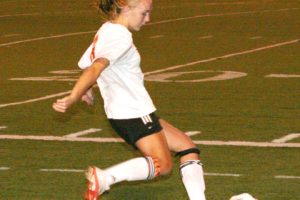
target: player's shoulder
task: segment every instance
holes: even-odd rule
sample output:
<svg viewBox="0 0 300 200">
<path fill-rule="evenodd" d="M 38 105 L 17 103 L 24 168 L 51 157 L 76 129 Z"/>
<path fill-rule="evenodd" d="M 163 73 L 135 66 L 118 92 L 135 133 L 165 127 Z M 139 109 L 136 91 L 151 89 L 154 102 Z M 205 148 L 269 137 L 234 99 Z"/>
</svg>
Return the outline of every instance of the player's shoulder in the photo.
<svg viewBox="0 0 300 200">
<path fill-rule="evenodd" d="M 130 31 L 125 27 L 119 24 L 117 24 L 109 22 L 105 22 L 100 28 L 98 32 L 98 36 L 99 35 L 108 39 L 114 40 L 115 39 L 120 39 L 132 41 L 132 35 Z"/>
</svg>

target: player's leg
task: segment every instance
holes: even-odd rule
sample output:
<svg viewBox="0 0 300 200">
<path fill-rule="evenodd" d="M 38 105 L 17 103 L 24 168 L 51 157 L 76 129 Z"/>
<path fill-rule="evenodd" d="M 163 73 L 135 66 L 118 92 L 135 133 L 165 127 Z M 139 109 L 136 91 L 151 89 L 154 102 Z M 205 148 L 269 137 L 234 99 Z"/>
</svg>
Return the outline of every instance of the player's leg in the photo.
<svg viewBox="0 0 300 200">
<path fill-rule="evenodd" d="M 182 176 L 182 180 L 189 196 L 190 200 L 205 200 L 205 196 L 204 192 L 205 190 L 205 186 L 203 174 L 202 163 L 201 165 L 199 154 L 200 152 L 196 146 L 192 141 L 189 136 L 188 136 L 181 131 L 162 119 L 160 119 L 160 123 L 163 128 L 167 141 L 170 150 L 176 153 L 176 155 L 180 157 L 180 171 Z"/>
<path fill-rule="evenodd" d="M 137 148 L 143 153 L 144 157 L 140 157 L 131 159 L 108 168 L 104 170 L 94 167 L 90 167 L 87 174 L 87 177 L 89 181 L 89 188 L 86 195 L 88 200 L 94 200 L 105 191 L 109 189 L 111 185 L 122 181 L 126 181 L 149 180 L 161 174 L 163 175 L 168 173 L 171 169 L 172 165 L 170 152 L 168 147 L 167 142 L 157 117 L 154 115 L 148 115 L 147 120 L 141 119 L 119 120 L 114 120 L 110 121 L 118 134 L 130 144 Z M 135 133 L 139 131 L 139 135 Z"/>
<path fill-rule="evenodd" d="M 189 136 L 188 136 L 183 132 L 172 125 L 166 121 L 162 119 L 159 120 L 164 132 L 165 136 L 167 140 L 168 146 L 170 150 L 176 153 L 181 152 L 185 150 L 197 148 L 196 146 L 190 138 Z M 199 159 L 199 154 L 197 153 L 191 153 L 189 154 L 184 155 L 186 156 L 181 156 L 180 161 L 181 163 L 186 161 L 188 160 Z"/>
<path fill-rule="evenodd" d="M 110 180 L 108 180 L 110 185 L 123 181 L 130 181 L 147 180 L 152 179 L 159 175 L 164 175 L 170 172 L 172 165 L 171 157 L 164 134 L 161 132 L 159 132 L 143 137 L 137 141 L 135 145 L 142 153 L 145 156 L 143 157 L 134 158 L 113 166 L 106 169 L 104 171 L 108 176 Z"/>
<path fill-rule="evenodd" d="M 142 138 L 136 142 L 136 145 L 141 152 L 142 152 L 145 157 L 150 157 L 157 160 L 158 163 L 157 163 L 159 167 L 160 175 L 165 175 L 169 173 L 172 169 L 172 163 L 170 150 L 169 150 L 165 135 L 162 131 Z"/>
</svg>

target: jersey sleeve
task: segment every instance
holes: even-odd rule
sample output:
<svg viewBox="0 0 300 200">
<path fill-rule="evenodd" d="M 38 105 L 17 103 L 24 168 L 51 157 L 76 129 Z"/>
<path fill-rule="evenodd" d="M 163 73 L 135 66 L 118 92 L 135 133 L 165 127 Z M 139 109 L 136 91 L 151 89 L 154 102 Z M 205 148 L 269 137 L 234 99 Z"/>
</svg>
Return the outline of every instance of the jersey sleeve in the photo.
<svg viewBox="0 0 300 200">
<path fill-rule="evenodd" d="M 111 35 L 105 35 L 104 33 L 103 37 L 99 36 L 98 40 L 92 50 L 91 55 L 92 62 L 99 58 L 105 58 L 109 60 L 111 65 L 115 62 L 120 58 L 129 50 L 132 45 L 132 38 L 128 37 L 126 37 L 126 35 L 115 34 Z"/>
<path fill-rule="evenodd" d="M 109 60 L 110 64 L 111 65 L 119 59 L 132 47 L 133 43 L 132 37 L 130 33 L 122 28 L 118 27 L 113 27 L 115 28 L 100 29 L 95 36 L 92 44 L 90 45 L 81 58 L 78 63 L 79 67 L 82 69 L 89 67 L 96 59 L 101 58 L 105 58 Z"/>
</svg>

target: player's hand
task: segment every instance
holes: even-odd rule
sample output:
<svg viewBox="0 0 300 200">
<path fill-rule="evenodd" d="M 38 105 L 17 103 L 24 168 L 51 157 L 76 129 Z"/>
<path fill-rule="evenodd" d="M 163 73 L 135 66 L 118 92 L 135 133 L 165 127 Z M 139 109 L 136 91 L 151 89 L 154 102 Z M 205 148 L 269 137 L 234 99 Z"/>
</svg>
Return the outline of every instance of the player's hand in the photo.
<svg viewBox="0 0 300 200">
<path fill-rule="evenodd" d="M 92 88 L 90 88 L 81 98 L 81 100 L 89 105 L 93 105 L 94 103 L 94 96 Z"/>
<path fill-rule="evenodd" d="M 55 111 L 64 113 L 65 112 L 66 112 L 69 107 L 74 103 L 74 100 L 70 97 L 72 96 L 67 96 L 61 99 L 59 99 L 55 102 L 54 102 L 52 106 Z"/>
</svg>

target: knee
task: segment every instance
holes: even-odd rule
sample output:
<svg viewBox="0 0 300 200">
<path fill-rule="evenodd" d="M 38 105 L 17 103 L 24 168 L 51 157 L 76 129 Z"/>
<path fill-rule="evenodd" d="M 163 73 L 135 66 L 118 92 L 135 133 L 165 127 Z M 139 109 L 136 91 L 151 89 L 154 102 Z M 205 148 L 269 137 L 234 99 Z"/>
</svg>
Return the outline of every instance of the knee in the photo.
<svg viewBox="0 0 300 200">
<path fill-rule="evenodd" d="M 171 160 L 171 156 L 170 158 L 161 158 L 155 157 L 147 156 L 145 157 L 148 163 L 149 168 L 149 172 L 148 179 L 152 179 L 158 176 L 161 176 L 169 174 L 172 170 L 173 166 L 173 164 Z"/>
</svg>

